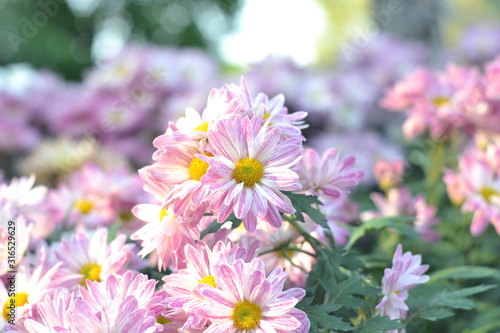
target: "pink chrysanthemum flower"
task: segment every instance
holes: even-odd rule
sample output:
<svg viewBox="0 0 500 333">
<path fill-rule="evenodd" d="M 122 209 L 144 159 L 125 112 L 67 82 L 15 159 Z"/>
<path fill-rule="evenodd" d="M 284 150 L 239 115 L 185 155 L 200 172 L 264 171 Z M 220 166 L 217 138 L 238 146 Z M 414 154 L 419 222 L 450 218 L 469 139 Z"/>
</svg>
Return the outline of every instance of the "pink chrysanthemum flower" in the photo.
<svg viewBox="0 0 500 333">
<path fill-rule="evenodd" d="M 131 217 L 130 210 L 134 204 L 148 200 L 143 194 L 139 177 L 130 174 L 123 168 L 111 171 L 105 171 L 94 165 L 89 164 L 71 175 L 69 181 L 61 185 L 58 189 L 51 193 L 51 207 L 54 218 L 61 222 L 66 218 L 69 225 L 77 225 L 79 229 L 90 228 L 97 228 L 101 226 L 109 226 L 119 219 L 128 221 Z"/>
<path fill-rule="evenodd" d="M 494 169 L 487 159 L 475 157 L 476 152 L 472 151 L 461 158 L 459 162 L 459 172 L 448 171 L 444 178 L 444 180 L 448 187 L 448 192 L 451 192 L 452 196 L 464 200 L 461 211 L 474 213 L 470 229 L 472 235 L 476 236 L 481 234 L 486 230 L 489 221 L 494 226 L 498 234 L 500 234 L 500 173 Z"/>
<path fill-rule="evenodd" d="M 217 288 L 202 284 L 198 286 L 199 292 L 204 298 L 207 305 L 196 310 L 196 314 L 211 321 L 211 325 L 207 328 L 206 333 L 225 332 L 243 332 L 247 333 L 268 332 L 284 333 L 289 332 L 308 332 L 309 322 L 305 314 L 294 307 L 305 296 L 305 290 L 298 288 L 293 288 L 283 291 L 283 286 L 288 275 L 280 268 L 276 268 L 266 277 L 263 260 L 255 259 L 246 264 L 243 260 L 238 260 L 232 265 L 225 263 L 215 266 L 214 275 L 218 284 Z"/>
<path fill-rule="evenodd" d="M 101 332 L 132 333 L 152 333 L 162 329 L 162 325 L 155 322 L 165 308 L 163 303 L 164 291 L 154 291 L 156 280 L 148 280 L 146 275 L 138 275 L 134 277 L 134 273 L 129 271 L 121 277 L 111 276 L 101 283 L 89 282 L 89 290 L 80 289 L 81 299 L 75 299 L 75 295 L 70 293 L 66 290 L 56 292 L 52 298 L 46 297 L 44 301 L 38 304 L 36 308 L 39 317 L 26 320 L 26 327 L 29 333 L 48 333 L 59 332 L 68 333 L 77 331 L 82 333 Z"/>
<path fill-rule="evenodd" d="M 188 316 L 185 322 L 184 329 L 190 328 L 199 329 L 204 328 L 208 321 L 204 318 L 196 316 L 194 312 L 198 307 L 203 306 L 204 301 L 200 294 L 196 292 L 196 288 L 200 283 L 209 285 L 216 287 L 218 282 L 214 276 L 214 266 L 223 262 L 232 263 L 237 260 L 241 259 L 248 262 L 255 258 L 260 246 L 260 242 L 256 241 L 247 244 L 249 247 L 234 246 L 229 242 L 226 244 L 221 241 L 217 242 L 211 250 L 204 242 L 200 241 L 196 246 L 186 245 L 184 249 L 187 261 L 185 269 L 181 269 L 176 273 L 168 275 L 163 278 L 164 284 L 163 288 L 169 295 L 168 302 L 168 306 L 173 309 L 181 309 L 185 311 Z M 167 314 L 166 319 L 171 319 Z M 176 319 L 172 317 L 172 322 Z"/>
<path fill-rule="evenodd" d="M 209 197 L 211 210 L 216 212 L 218 221 L 223 222 L 232 211 L 237 218 L 242 219 L 245 227 L 250 233 L 256 230 L 257 218 L 262 218 L 275 227 L 281 226 L 282 220 L 279 211 L 289 214 L 296 212 L 290 201 L 281 191 L 295 191 L 301 188 L 298 174 L 292 170 L 297 164 L 301 158 L 300 140 L 293 138 L 280 142 L 280 130 L 276 128 L 270 129 L 256 117 L 251 119 L 238 115 L 232 115 L 218 121 L 208 136 L 211 145 L 213 157 L 197 155 L 202 160 L 210 164 L 208 171 L 201 179 L 202 183 L 210 185 L 209 190 L 213 191 Z"/>
<path fill-rule="evenodd" d="M 408 251 L 403 254 L 401 244 L 399 244 L 394 255 L 392 268 L 386 268 L 382 280 L 382 292 L 384 296 L 380 303 L 376 307 L 378 314 L 382 316 L 388 316 L 392 319 L 406 318 L 406 312 L 409 308 L 404 302 L 408 296 L 408 290 L 413 288 L 428 281 L 430 276 L 424 274 L 430 266 L 421 264 L 421 255 L 413 255 Z"/>
<path fill-rule="evenodd" d="M 194 244 L 194 240 L 199 239 L 199 231 L 197 227 L 192 228 L 180 217 L 176 215 L 171 207 L 163 208 L 159 205 L 149 204 L 141 204 L 134 207 L 132 211 L 135 216 L 148 223 L 135 232 L 130 238 L 134 240 L 140 240 L 142 248 L 138 254 L 144 257 L 148 254 L 154 251 L 158 256 L 158 270 L 165 270 L 170 263 L 177 268 L 182 268 L 185 264 L 185 254 L 183 249 L 186 244 Z"/>
<path fill-rule="evenodd" d="M 332 148 L 325 151 L 321 157 L 314 149 L 305 149 L 304 156 L 301 162 L 302 168 L 300 172 L 300 181 L 303 186 L 302 190 L 310 194 L 317 195 L 325 204 L 329 201 L 338 199 L 342 194 L 349 193 L 347 188 L 357 185 L 361 180 L 364 174 L 362 170 L 353 169 L 355 162 L 355 156 L 349 156 L 342 159 L 335 149 Z"/>
<path fill-rule="evenodd" d="M 40 210 L 40 206 L 44 203 L 48 191 L 46 187 L 41 185 L 35 186 L 35 175 L 28 176 L 30 177 L 13 178 L 9 184 L 3 183 L 0 184 L 0 203 L 2 201 L 11 203 L 14 207 L 16 214 L 23 213 L 29 215 L 30 212 L 35 212 Z"/>
<path fill-rule="evenodd" d="M 288 109 L 284 106 L 285 102 L 284 96 L 280 94 L 270 99 L 263 93 L 259 93 L 254 99 L 245 80 L 242 76 L 239 86 L 232 84 L 227 87 L 236 97 L 240 101 L 242 109 L 242 113 L 250 117 L 258 117 L 263 123 L 269 120 L 269 127 L 274 128 L 279 128 L 283 139 L 295 137 L 306 140 L 301 134 L 301 130 L 309 126 L 302 120 L 307 116 L 307 112 L 301 111 L 289 114 Z"/>
<path fill-rule="evenodd" d="M 380 188 L 385 191 L 393 187 L 397 187 L 401 183 L 404 169 L 404 163 L 402 159 L 388 160 L 383 159 L 376 162 L 373 171 L 375 178 Z"/>
<path fill-rule="evenodd" d="M 117 301 L 125 301 L 129 296 L 133 296 L 137 301 L 139 308 L 147 309 L 153 312 L 155 318 L 160 316 L 161 312 L 165 310 L 165 299 L 167 295 L 164 290 L 155 291 L 157 280 L 149 279 L 145 274 L 137 274 L 131 271 L 127 271 L 121 276 L 111 275 L 101 282 L 88 281 L 88 291 L 80 286 L 80 294 L 83 300 L 96 312 L 104 310 L 113 303 Z"/>
<path fill-rule="evenodd" d="M 202 218 L 208 207 L 208 203 L 205 202 L 209 193 L 208 186 L 204 185 L 200 181 L 203 175 L 207 172 L 208 164 L 196 156 L 196 154 L 205 154 L 211 157 L 211 154 L 200 150 L 198 141 L 194 140 L 178 142 L 174 145 L 170 145 L 162 146 L 154 153 L 153 158 L 156 162 L 151 166 L 146 167 L 145 171 L 158 181 L 172 187 L 172 188 L 161 201 L 163 206 L 171 205 L 175 214 L 183 217 L 185 221 L 195 224 Z M 163 140 L 162 135 L 155 140 L 155 145 L 157 145 Z"/>
<path fill-rule="evenodd" d="M 17 272 L 14 279 L 9 280 L 10 275 L 6 276 L 7 286 L 0 279 L 0 303 L 2 306 L 2 316 L 0 320 L 0 328 L 4 325 L 8 328 L 18 328 L 23 326 L 23 321 L 31 315 L 33 305 L 43 300 L 44 296 L 53 292 L 58 288 L 62 286 L 60 282 L 65 279 L 60 279 L 56 277 L 61 263 L 57 263 L 54 265 L 47 265 L 45 248 L 42 248 L 36 258 L 34 268 L 30 263 L 28 257 L 23 259 L 17 268 Z M 13 312 L 9 307 L 12 302 L 14 299 L 15 313 L 11 315 Z M 10 320 L 14 320 L 14 325 L 6 323 Z M 12 280 L 16 286 L 11 285 Z M 8 296 L 14 291 L 14 295 Z"/>
<path fill-rule="evenodd" d="M 87 280 L 96 281 L 100 281 L 114 274 L 123 274 L 130 263 L 134 254 L 135 244 L 126 244 L 126 237 L 122 235 L 117 236 L 111 243 L 107 244 L 108 234 L 107 229 L 102 228 L 95 231 L 95 233 L 91 236 L 83 232 L 79 232 L 72 236 L 71 240 L 62 239 L 60 244 L 54 250 L 56 258 L 63 262 L 61 269 L 62 275 L 69 276 L 79 276 L 79 281 L 80 285 L 85 285 Z M 78 284 L 77 282 L 71 289 L 77 288 Z"/>
<path fill-rule="evenodd" d="M 164 137 L 165 143 L 172 142 L 171 140 L 182 141 L 194 139 L 204 141 L 207 137 L 207 133 L 213 122 L 228 114 L 241 113 L 243 105 L 241 100 L 238 98 L 225 87 L 218 89 L 212 89 L 208 97 L 207 105 L 201 114 L 192 108 L 187 108 L 185 112 L 185 117 L 179 118 L 175 124 L 169 122 L 169 130 L 166 134 L 171 135 Z"/>
</svg>

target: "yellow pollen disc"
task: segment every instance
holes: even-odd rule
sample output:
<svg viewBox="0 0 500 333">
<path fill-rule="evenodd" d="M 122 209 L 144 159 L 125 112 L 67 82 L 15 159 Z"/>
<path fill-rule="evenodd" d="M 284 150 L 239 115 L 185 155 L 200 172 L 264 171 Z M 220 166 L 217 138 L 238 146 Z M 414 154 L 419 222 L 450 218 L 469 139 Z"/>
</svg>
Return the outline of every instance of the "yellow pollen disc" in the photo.
<svg viewBox="0 0 500 333">
<path fill-rule="evenodd" d="M 206 132 L 208 131 L 208 127 L 209 123 L 207 122 L 202 122 L 201 124 L 193 129 L 193 131 L 201 131 Z"/>
<path fill-rule="evenodd" d="M 168 215 L 167 210 L 167 208 L 163 208 L 165 209 L 161 209 L 159 213 L 159 219 L 161 223 L 163 219 L 163 218 L 167 216 Z"/>
<path fill-rule="evenodd" d="M 188 173 L 191 179 L 193 180 L 200 181 L 203 175 L 205 175 L 209 166 L 210 165 L 206 162 L 202 160 L 197 157 L 194 157 L 191 161 L 188 167 Z M 208 156 L 213 156 L 212 154 L 208 153 L 203 153 L 203 155 Z"/>
<path fill-rule="evenodd" d="M 271 115 L 269 112 L 265 111 L 263 117 L 263 119 L 268 119 Z"/>
<path fill-rule="evenodd" d="M 279 255 L 285 258 L 292 258 L 294 251 L 292 250 L 280 250 L 279 252 L 278 250 L 278 255 Z"/>
<path fill-rule="evenodd" d="M 28 303 L 28 294 L 24 292 L 20 292 L 13 295 L 8 298 L 7 299 L 4 305 L 3 310 L 3 318 L 7 321 L 12 320 L 10 319 L 15 319 L 15 317 L 12 318 L 8 315 L 11 313 L 11 309 L 23 306 Z M 15 304 L 13 308 L 11 304 Z"/>
<path fill-rule="evenodd" d="M 168 319 L 167 319 L 161 315 L 157 318 L 156 322 L 163 325 L 166 324 L 171 323 L 172 321 Z"/>
<path fill-rule="evenodd" d="M 237 303 L 234 308 L 232 315 L 233 322 L 235 327 L 240 330 L 250 330 L 254 329 L 258 326 L 260 321 L 262 317 L 262 310 L 260 306 L 256 304 L 252 303 L 247 300 L 245 300 Z"/>
<path fill-rule="evenodd" d="M 94 206 L 93 202 L 89 201 L 90 200 L 81 199 L 83 200 L 79 200 L 73 205 L 83 214 L 87 214 L 91 212 Z"/>
<path fill-rule="evenodd" d="M 93 281 L 95 281 L 100 282 L 101 280 L 100 276 L 101 270 L 101 266 L 97 264 L 93 263 L 89 263 L 89 264 L 84 265 L 81 269 L 79 273 L 83 275 L 85 275 L 84 276 L 80 283 L 81 285 L 85 286 L 86 282 L 87 279 Z"/>
<path fill-rule="evenodd" d="M 500 196 L 500 192 L 493 188 L 488 186 L 483 186 L 480 190 L 479 192 L 485 200 L 486 201 L 489 203 L 491 203 L 491 198 L 494 196 Z"/>
<path fill-rule="evenodd" d="M 253 187 L 257 183 L 258 183 L 263 176 L 264 171 L 264 167 L 261 162 L 251 158 L 244 158 L 235 164 L 235 169 L 233 172 L 233 178 L 239 183 L 243 182 L 245 187 Z"/>
<path fill-rule="evenodd" d="M 201 283 L 210 285 L 215 288 L 216 288 L 216 281 L 215 277 L 214 277 L 210 275 L 203 277 L 202 279 L 197 282 L 200 283 Z"/>
<path fill-rule="evenodd" d="M 432 99 L 433 104 L 437 107 L 439 107 L 446 104 L 450 102 L 449 98 L 445 97 L 439 97 L 439 96 Z"/>
</svg>

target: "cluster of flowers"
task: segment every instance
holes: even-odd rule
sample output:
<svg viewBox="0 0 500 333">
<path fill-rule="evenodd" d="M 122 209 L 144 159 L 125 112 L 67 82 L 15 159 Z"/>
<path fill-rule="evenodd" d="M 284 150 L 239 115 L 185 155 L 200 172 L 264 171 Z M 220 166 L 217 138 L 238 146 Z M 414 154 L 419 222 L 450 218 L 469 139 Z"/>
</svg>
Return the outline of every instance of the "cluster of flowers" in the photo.
<svg viewBox="0 0 500 333">
<path fill-rule="evenodd" d="M 484 148 L 471 147 L 460 157 L 459 164 L 459 170 L 455 171 L 450 169 L 446 170 L 443 179 L 447 186 L 449 196 L 453 203 L 461 206 L 463 212 L 474 212 L 470 229 L 472 235 L 477 236 L 483 233 L 488 226 L 489 221 L 495 228 L 497 233 L 500 234 L 500 143 L 490 143 Z"/>
<path fill-rule="evenodd" d="M 461 146 L 465 147 L 459 154 L 458 171 L 450 168 L 444 170 L 443 180 L 446 185 L 449 196 L 453 203 L 461 206 L 463 212 L 474 212 L 470 229 L 473 235 L 477 236 L 483 233 L 490 221 L 500 235 L 500 180 L 499 175 L 500 165 L 499 161 L 500 147 L 500 57 L 486 64 L 482 74 L 477 68 L 449 66 L 446 72 L 433 72 L 421 69 L 395 85 L 387 94 L 381 103 L 389 109 L 398 110 L 408 108 L 408 116 L 402 128 L 407 137 L 412 138 L 427 131 L 435 139 L 450 144 L 459 141 Z"/>
<path fill-rule="evenodd" d="M 257 233 L 266 244 L 270 234 L 275 234 L 284 223 L 280 213 L 291 214 L 295 212 L 290 200 L 282 191 L 292 191 L 318 195 L 325 212 L 332 211 L 331 224 L 342 220 L 340 207 L 347 205 L 347 189 L 359 183 L 363 175 L 362 171 L 353 169 L 355 159 L 351 157 L 341 159 L 334 149 L 327 150 L 321 157 L 314 149 L 302 149 L 303 137 L 300 130 L 304 125 L 305 112 L 288 113 L 282 94 L 270 99 L 262 93 L 252 97 L 244 79 L 239 86 L 233 84 L 211 92 L 206 106 L 201 115 L 193 109 L 188 109 L 185 117 L 180 118 L 176 123 L 170 123 L 166 133 L 155 140 L 154 144 L 158 149 L 153 156 L 155 163 L 140 170 L 139 174 L 145 182 L 145 189 L 154 195 L 160 201 L 158 205 L 148 204 L 138 205 L 132 210 L 136 216 L 149 223 L 131 237 L 143 241 L 143 255 L 156 249 L 160 268 L 165 269 L 170 261 L 179 268 L 184 260 L 184 246 L 193 242 L 212 219 L 207 213 L 214 215 L 222 223 L 232 214 L 243 222 L 244 228 L 252 233 L 259 229 L 266 232 Z M 273 240 L 285 243 L 284 237 L 298 238 L 291 229 Z M 312 222 L 307 224 L 311 232 L 319 227 Z M 334 237 L 341 238 L 341 234 L 334 232 Z M 323 229 L 316 232 L 322 236 Z"/>
<path fill-rule="evenodd" d="M 381 103 L 386 109 L 399 111 L 407 108 L 409 114 L 403 125 L 403 132 L 408 139 L 423 134 L 427 129 L 432 137 L 437 138 L 449 136 L 452 132 L 457 130 L 472 134 L 480 130 L 498 132 L 500 131 L 500 105 L 498 100 L 500 96 L 499 74 L 500 70 L 500 57 L 487 64 L 483 74 L 475 67 L 461 67 L 450 65 L 445 72 L 435 72 L 424 69 L 420 69 L 398 83 L 388 91 Z"/>
<path fill-rule="evenodd" d="M 186 100 L 201 101 L 213 84 L 219 70 L 214 61 L 201 51 L 172 49 L 151 46 L 143 47 L 129 45 L 113 58 L 87 72 L 82 82 L 68 82 L 48 71 L 21 73 L 29 76 L 25 85 L 15 81 L 14 89 L 2 89 L 0 93 L 0 106 L 4 115 L 0 128 L 2 137 L 0 151 L 9 152 L 20 151 L 36 147 L 43 136 L 63 137 L 75 139 L 97 137 L 105 146 L 118 151 L 137 163 L 147 163 L 151 153 L 150 140 L 163 129 L 155 126 L 177 116 Z M 137 132 L 143 133 L 138 139 Z"/>
<path fill-rule="evenodd" d="M 13 91 L 11 87 L 20 87 L 17 81 L 0 90 L 0 108 L 4 110 L 5 120 L 1 125 L 0 153 L 30 151 L 32 155 L 19 164 L 22 174 L 36 173 L 40 178 L 54 171 L 53 164 L 64 171 L 73 171 L 89 160 L 100 165 L 107 165 L 121 154 L 139 166 L 149 163 L 151 155 L 151 140 L 163 131 L 163 124 L 180 116 L 186 104 L 198 109 L 204 107 L 206 96 L 210 88 L 227 80 L 213 60 L 200 51 L 128 45 L 114 57 L 89 70 L 81 83 L 67 82 L 47 71 L 32 71 L 24 87 Z M 426 62 L 426 50 L 421 45 L 404 42 L 384 35 L 377 38 L 347 61 L 342 58 L 335 59 L 339 66 L 316 69 L 301 67 L 285 59 L 268 59 L 254 65 L 244 74 L 250 86 L 271 96 L 282 92 L 287 96 L 287 106 L 292 110 L 306 109 L 315 116 L 308 120 L 314 129 L 307 133 L 309 144 L 319 150 L 330 148 L 332 140 L 340 150 L 357 149 L 359 157 L 357 163 L 368 171 L 379 156 L 393 158 L 402 155 L 398 148 L 380 135 L 375 129 L 394 125 L 394 117 L 389 117 L 376 106 L 384 87 L 394 82 L 403 74 Z M 78 140 L 84 140 L 85 146 L 90 146 L 96 137 L 102 147 L 87 147 L 74 156 L 73 147 L 83 145 Z M 364 181 L 372 180 L 369 175 Z"/>
</svg>

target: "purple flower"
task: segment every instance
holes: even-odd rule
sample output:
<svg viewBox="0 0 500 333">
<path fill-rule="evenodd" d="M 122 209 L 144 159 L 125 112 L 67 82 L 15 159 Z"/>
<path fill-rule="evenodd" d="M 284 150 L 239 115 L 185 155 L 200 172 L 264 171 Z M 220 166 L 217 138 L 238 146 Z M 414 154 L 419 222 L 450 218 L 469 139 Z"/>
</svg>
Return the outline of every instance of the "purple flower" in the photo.
<svg viewBox="0 0 500 333">
<path fill-rule="evenodd" d="M 398 244 L 396 251 L 393 258 L 393 267 L 385 269 L 382 281 L 382 292 L 384 296 L 381 301 L 376 307 L 378 314 L 382 316 L 388 316 L 392 319 L 406 318 L 406 312 L 409 308 L 404 302 L 408 296 L 408 291 L 420 284 L 427 282 L 429 279 L 429 275 L 423 275 L 428 269 L 429 265 L 421 265 L 421 255 L 413 255 L 408 251 L 403 254 L 401 244 Z"/>
</svg>

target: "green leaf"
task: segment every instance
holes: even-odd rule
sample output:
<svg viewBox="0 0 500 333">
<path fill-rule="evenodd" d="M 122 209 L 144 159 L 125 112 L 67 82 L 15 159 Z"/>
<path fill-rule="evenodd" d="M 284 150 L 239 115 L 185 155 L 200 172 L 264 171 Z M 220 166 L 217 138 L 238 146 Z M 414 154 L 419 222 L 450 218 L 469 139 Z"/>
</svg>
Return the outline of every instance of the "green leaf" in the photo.
<svg viewBox="0 0 500 333">
<path fill-rule="evenodd" d="M 312 220 L 321 226 L 325 228 L 330 229 L 326 222 L 324 215 L 317 209 L 312 206 L 315 205 L 322 205 L 321 201 L 318 200 L 317 196 L 306 195 L 302 194 L 298 194 L 291 192 L 283 191 L 282 193 L 284 194 L 291 200 L 292 204 L 296 211 L 295 216 L 299 221 L 304 222 L 304 218 L 303 213 L 307 214 Z"/>
<path fill-rule="evenodd" d="M 490 278 L 494 278 L 500 280 L 500 271 L 492 268 L 480 266 L 462 266 L 458 267 L 453 267 L 445 269 L 440 270 L 431 275 L 430 283 L 431 282 L 447 279 L 473 279 Z"/>
<path fill-rule="evenodd" d="M 347 249 L 351 248 L 358 239 L 362 237 L 368 232 L 374 230 L 378 230 L 386 228 L 392 229 L 396 232 L 411 238 L 418 236 L 418 233 L 414 230 L 412 226 L 408 225 L 406 222 L 414 221 L 414 218 L 405 216 L 396 216 L 392 217 L 382 217 L 373 219 L 365 222 L 354 230 L 351 235 L 348 243 L 346 246 Z"/>
<path fill-rule="evenodd" d="M 120 220 L 116 220 L 108 229 L 108 237 L 107 242 L 109 243 L 116 238 L 116 236 L 119 230 L 122 225 L 122 223 Z"/>
<path fill-rule="evenodd" d="M 397 320 L 390 320 L 388 316 L 375 316 L 366 319 L 366 321 L 362 321 L 358 329 L 357 333 L 378 333 L 387 332 L 387 331 L 400 329 L 406 326 Z"/>
<path fill-rule="evenodd" d="M 471 329 L 470 333 L 487 333 L 492 331 L 496 332 L 500 331 L 500 319 L 498 314 L 500 313 L 500 307 L 485 308 L 483 307 L 477 314 L 471 323 L 469 327 Z"/>
<path fill-rule="evenodd" d="M 476 303 L 471 299 L 467 297 L 489 290 L 496 287 L 496 285 L 482 285 L 460 289 L 441 284 L 431 284 L 429 285 L 423 285 L 416 288 L 411 291 L 412 296 L 407 303 L 410 308 L 415 310 L 421 318 L 432 321 L 452 316 L 455 309 L 468 310 L 476 308 Z"/>
<path fill-rule="evenodd" d="M 304 300 L 306 301 L 298 304 L 297 307 L 306 313 L 310 321 L 311 325 L 310 332 L 319 332 L 319 328 L 323 328 L 335 330 L 346 331 L 352 330 L 353 328 L 350 324 L 345 322 L 340 318 L 330 314 L 335 311 L 336 311 L 342 307 L 342 305 L 330 303 L 318 305 L 304 305 L 304 303 L 310 303 L 311 299 Z"/>
<path fill-rule="evenodd" d="M 349 277 L 347 280 L 337 283 L 334 281 L 330 281 L 329 286 L 329 294 L 333 296 L 333 302 L 341 304 L 345 307 L 351 309 L 355 309 L 359 307 L 363 307 L 366 302 L 363 297 L 369 297 L 378 294 L 379 290 L 378 288 L 372 286 L 364 285 L 361 280 L 362 276 L 357 275 Z"/>
</svg>

